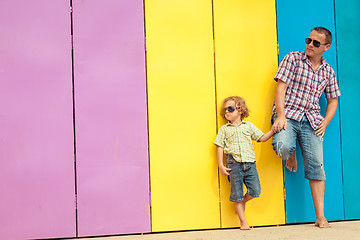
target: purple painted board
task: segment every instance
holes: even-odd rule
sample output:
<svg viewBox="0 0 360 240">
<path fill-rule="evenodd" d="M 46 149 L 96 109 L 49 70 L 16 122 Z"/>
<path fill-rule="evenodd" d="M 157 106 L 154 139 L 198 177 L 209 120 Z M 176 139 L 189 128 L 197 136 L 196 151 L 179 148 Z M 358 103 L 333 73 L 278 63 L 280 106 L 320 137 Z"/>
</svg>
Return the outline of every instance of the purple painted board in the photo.
<svg viewBox="0 0 360 240">
<path fill-rule="evenodd" d="M 78 191 L 78 224 L 79 236 L 88 236 L 150 232 L 149 181 L 147 119 L 144 35 L 143 0 L 106 0 L 102 1 L 88 0 L 86 1 L 73 1 L 74 33 L 75 88 L 76 118 L 76 144 Z"/>
<path fill-rule="evenodd" d="M 75 198 L 73 140 L 71 64 L 71 48 L 69 2 L 63 1 L 31 0 L 33 1 L 4 0 L 0 2 L 0 157 L 0 239 L 22 239 L 43 238 L 74 237 L 76 233 L 75 214 Z"/>
</svg>

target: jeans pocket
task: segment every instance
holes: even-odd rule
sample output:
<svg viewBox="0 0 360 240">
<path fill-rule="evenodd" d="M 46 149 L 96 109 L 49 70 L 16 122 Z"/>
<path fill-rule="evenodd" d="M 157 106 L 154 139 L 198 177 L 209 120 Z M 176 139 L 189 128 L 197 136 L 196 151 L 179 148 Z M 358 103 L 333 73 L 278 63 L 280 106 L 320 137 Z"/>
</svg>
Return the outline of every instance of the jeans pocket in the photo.
<svg viewBox="0 0 360 240">
<path fill-rule="evenodd" d="M 227 157 L 226 161 L 227 165 L 231 165 L 237 162 L 236 161 L 231 155 Z"/>
</svg>

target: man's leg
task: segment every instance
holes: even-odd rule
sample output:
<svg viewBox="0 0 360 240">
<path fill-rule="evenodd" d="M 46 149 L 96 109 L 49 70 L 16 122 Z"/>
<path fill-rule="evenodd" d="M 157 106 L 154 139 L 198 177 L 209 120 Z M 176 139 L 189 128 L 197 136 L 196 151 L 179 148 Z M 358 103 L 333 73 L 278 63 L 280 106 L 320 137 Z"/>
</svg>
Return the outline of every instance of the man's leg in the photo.
<svg viewBox="0 0 360 240">
<path fill-rule="evenodd" d="M 285 166 L 288 170 L 292 172 L 296 172 L 297 170 L 297 165 L 296 152 L 296 148 L 288 160 L 286 160 Z"/>
<path fill-rule="evenodd" d="M 285 166 L 288 170 L 292 172 L 296 172 L 297 170 L 296 152 L 295 149 L 296 149 L 297 131 L 299 127 L 299 123 L 294 120 L 288 120 L 287 127 L 285 131 L 284 129 L 279 132 L 274 134 L 273 139 L 272 145 L 275 152 L 280 158 L 286 161 Z"/>
<path fill-rule="evenodd" d="M 325 182 L 320 180 L 311 180 L 312 179 L 309 180 L 315 209 L 316 215 L 316 219 L 315 226 L 319 227 L 320 228 L 327 228 L 331 227 L 331 226 L 326 219 L 324 215 L 324 200 L 325 186 Z"/>
<path fill-rule="evenodd" d="M 331 226 L 327 221 L 324 215 L 324 204 L 325 182 L 325 173 L 323 163 L 323 140 L 322 136 L 317 136 L 305 117 L 301 122 L 301 127 L 299 135 L 299 142 L 302 152 L 304 160 L 305 178 L 309 179 L 316 216 L 315 226 L 322 228 L 327 228 Z"/>
</svg>

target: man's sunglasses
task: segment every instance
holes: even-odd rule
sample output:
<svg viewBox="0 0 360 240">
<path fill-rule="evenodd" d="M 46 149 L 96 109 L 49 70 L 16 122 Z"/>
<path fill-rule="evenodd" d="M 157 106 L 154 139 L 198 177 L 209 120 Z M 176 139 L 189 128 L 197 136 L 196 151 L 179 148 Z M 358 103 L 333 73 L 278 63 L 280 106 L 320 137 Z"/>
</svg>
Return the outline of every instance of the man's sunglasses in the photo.
<svg viewBox="0 0 360 240">
<path fill-rule="evenodd" d="M 313 42 L 313 46 L 317 48 L 321 46 L 319 45 L 326 45 L 329 43 L 321 44 L 319 41 L 315 40 L 314 40 L 310 38 L 306 38 L 305 40 L 306 44 L 311 44 L 309 43 Z"/>
<path fill-rule="evenodd" d="M 230 113 L 235 111 L 235 110 L 240 108 L 238 107 L 230 106 L 225 108 L 224 107 L 224 112 L 229 111 L 227 112 L 231 112 Z"/>
</svg>

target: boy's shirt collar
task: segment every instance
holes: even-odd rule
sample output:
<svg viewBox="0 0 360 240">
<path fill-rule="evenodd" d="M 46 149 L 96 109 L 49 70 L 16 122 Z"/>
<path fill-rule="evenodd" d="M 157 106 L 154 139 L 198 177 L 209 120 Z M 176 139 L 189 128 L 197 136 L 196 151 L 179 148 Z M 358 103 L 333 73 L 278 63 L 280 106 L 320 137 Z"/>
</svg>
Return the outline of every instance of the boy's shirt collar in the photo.
<svg viewBox="0 0 360 240">
<path fill-rule="evenodd" d="M 243 124 L 246 124 L 248 122 L 243 120 L 242 120 L 238 126 L 233 125 L 231 122 L 228 122 L 224 125 L 228 126 L 232 126 L 237 127 Z"/>
</svg>

